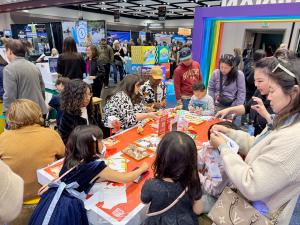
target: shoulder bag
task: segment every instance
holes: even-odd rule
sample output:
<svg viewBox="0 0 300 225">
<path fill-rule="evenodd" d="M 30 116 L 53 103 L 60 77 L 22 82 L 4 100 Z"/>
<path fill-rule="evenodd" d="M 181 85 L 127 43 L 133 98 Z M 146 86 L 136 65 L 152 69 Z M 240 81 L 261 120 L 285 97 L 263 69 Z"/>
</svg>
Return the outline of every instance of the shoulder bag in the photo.
<svg viewBox="0 0 300 225">
<path fill-rule="evenodd" d="M 218 100 L 220 105 L 224 107 L 224 106 L 227 107 L 231 106 L 233 102 L 233 100 L 223 96 L 223 76 L 220 70 L 220 80 L 219 95 L 219 100 Z"/>
<path fill-rule="evenodd" d="M 210 211 L 208 217 L 217 225 L 274 225 L 278 224 L 278 219 L 280 215 L 289 201 L 283 205 L 274 213 L 269 215 L 269 218 L 262 215 L 238 192 L 236 192 L 228 187 L 226 187 Z"/>
</svg>

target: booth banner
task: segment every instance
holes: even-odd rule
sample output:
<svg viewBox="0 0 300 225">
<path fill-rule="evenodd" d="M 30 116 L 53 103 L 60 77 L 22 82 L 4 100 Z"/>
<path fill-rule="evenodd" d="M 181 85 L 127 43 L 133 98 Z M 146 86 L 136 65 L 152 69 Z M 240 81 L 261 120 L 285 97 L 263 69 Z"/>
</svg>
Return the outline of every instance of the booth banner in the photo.
<svg viewBox="0 0 300 225">
<path fill-rule="evenodd" d="M 75 22 L 62 22 L 63 38 L 64 39 L 68 37 L 73 37 L 75 39 L 77 35 L 75 29 Z"/>
<path fill-rule="evenodd" d="M 109 40 L 109 42 L 113 43 L 114 40 L 119 40 L 121 42 L 127 41 L 128 43 L 130 40 L 130 32 L 119 32 L 111 31 L 107 31 L 107 37 Z"/>
<path fill-rule="evenodd" d="M 102 38 L 106 38 L 105 20 L 100 20 L 98 21 L 87 21 L 87 27 L 88 31 L 87 40 L 87 44 L 89 44 L 98 45 L 100 42 Z"/>
<path fill-rule="evenodd" d="M 88 35 L 87 26 L 87 21 L 83 21 L 83 20 L 81 21 L 77 21 L 75 27 L 76 27 L 77 39 L 77 43 L 76 41 L 77 47 L 79 52 L 85 52 L 86 50 L 87 42 L 86 44 L 87 38 L 87 33 Z"/>
<path fill-rule="evenodd" d="M 140 64 L 131 64 L 131 73 L 134 74 L 141 75 L 142 65 Z"/>
<path fill-rule="evenodd" d="M 157 59 L 158 63 L 165 63 L 169 62 L 169 47 L 165 46 L 160 46 L 156 47 L 158 48 L 158 58 L 157 56 L 158 60 Z"/>
<path fill-rule="evenodd" d="M 155 39 L 159 45 L 162 45 L 164 41 L 165 42 L 168 44 L 171 44 L 171 37 L 170 35 L 160 34 L 155 34 Z"/>
<path fill-rule="evenodd" d="M 72 22 L 62 22 L 63 38 L 64 39 L 67 37 L 73 37 L 76 43 L 78 50 L 78 52 L 85 52 L 87 43 L 86 44 L 87 38 L 87 32 L 88 34 L 87 27 L 87 21 L 80 20 L 82 21 Z"/>
<path fill-rule="evenodd" d="M 156 47 L 154 46 L 142 46 L 143 62 L 143 64 L 150 65 L 151 65 L 155 64 L 156 60 Z"/>
<path fill-rule="evenodd" d="M 163 63 L 162 62 L 161 67 L 163 71 L 164 80 L 167 79 L 171 78 L 170 77 L 170 63 Z"/>
<path fill-rule="evenodd" d="M 173 35 L 172 38 L 172 42 L 173 40 L 178 41 L 184 43 L 185 43 L 186 39 L 186 37 L 185 36 L 177 35 Z"/>
<path fill-rule="evenodd" d="M 132 64 L 143 64 L 142 46 L 132 46 L 131 48 L 132 60 Z"/>
</svg>

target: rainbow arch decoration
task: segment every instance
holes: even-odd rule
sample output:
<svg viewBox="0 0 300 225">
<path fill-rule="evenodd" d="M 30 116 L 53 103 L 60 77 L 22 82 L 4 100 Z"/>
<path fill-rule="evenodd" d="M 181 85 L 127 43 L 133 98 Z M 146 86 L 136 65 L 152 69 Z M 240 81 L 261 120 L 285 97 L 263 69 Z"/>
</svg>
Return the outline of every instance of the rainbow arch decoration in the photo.
<svg viewBox="0 0 300 225">
<path fill-rule="evenodd" d="M 224 23 L 229 22 L 236 22 L 240 23 L 247 22 L 296 22 L 300 21 L 300 3 L 287 3 L 285 4 L 272 4 L 249 6 L 221 7 L 210 7 L 206 8 L 200 7 L 196 8 L 194 20 L 193 45 L 193 59 L 199 62 L 200 64 L 204 84 L 207 85 L 211 74 L 215 68 L 217 68 L 221 52 Z"/>
</svg>

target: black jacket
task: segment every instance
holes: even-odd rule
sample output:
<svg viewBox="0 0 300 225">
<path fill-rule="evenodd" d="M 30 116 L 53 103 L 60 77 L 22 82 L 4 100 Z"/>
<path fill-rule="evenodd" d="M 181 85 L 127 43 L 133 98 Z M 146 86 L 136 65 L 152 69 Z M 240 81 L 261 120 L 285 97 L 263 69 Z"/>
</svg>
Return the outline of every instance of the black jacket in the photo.
<svg viewBox="0 0 300 225">
<path fill-rule="evenodd" d="M 83 72 L 84 74 L 86 69 L 85 66 L 85 62 L 83 58 L 79 53 L 71 54 L 66 54 L 64 53 L 59 56 L 57 64 L 57 73 L 62 75 L 63 77 L 67 77 L 71 79 L 83 79 Z"/>
<path fill-rule="evenodd" d="M 104 64 L 102 64 L 100 60 L 96 59 L 93 59 L 91 60 L 90 71 L 86 71 L 88 72 L 90 76 L 96 76 L 96 79 L 103 79 L 105 75 L 105 71 Z"/>
<path fill-rule="evenodd" d="M 65 144 L 67 143 L 69 136 L 75 127 L 81 125 L 87 125 L 87 121 L 86 119 L 81 117 L 82 116 L 75 115 L 65 112 L 63 112 L 59 128 L 59 132 L 62 139 Z M 102 129 L 104 137 L 105 138 L 110 136 L 110 129 L 105 127 L 101 120 L 101 118 L 99 115 L 99 113 L 95 113 L 95 116 L 91 117 L 89 115 L 89 124 L 98 126 Z"/>
</svg>

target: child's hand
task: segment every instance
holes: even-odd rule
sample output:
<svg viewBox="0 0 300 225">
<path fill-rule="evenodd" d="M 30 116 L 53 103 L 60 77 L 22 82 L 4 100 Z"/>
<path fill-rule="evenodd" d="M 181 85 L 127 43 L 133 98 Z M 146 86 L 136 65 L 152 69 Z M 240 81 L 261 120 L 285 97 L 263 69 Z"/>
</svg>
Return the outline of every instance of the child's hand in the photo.
<svg viewBox="0 0 300 225">
<path fill-rule="evenodd" d="M 141 171 L 144 172 L 148 171 L 149 168 L 149 164 L 145 162 L 143 162 L 140 166 Z"/>
<path fill-rule="evenodd" d="M 195 113 L 199 115 L 201 114 L 203 110 L 201 109 L 203 108 L 199 108 L 195 110 Z"/>
</svg>

